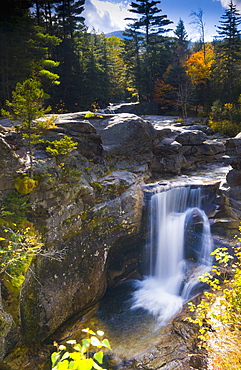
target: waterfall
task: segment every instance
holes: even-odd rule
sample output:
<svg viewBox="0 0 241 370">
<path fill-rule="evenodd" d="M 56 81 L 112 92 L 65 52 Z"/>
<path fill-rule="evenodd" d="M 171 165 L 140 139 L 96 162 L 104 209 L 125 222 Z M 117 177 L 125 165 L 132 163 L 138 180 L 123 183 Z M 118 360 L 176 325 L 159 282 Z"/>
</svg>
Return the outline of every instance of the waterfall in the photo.
<svg viewBox="0 0 241 370">
<path fill-rule="evenodd" d="M 149 276 L 142 281 L 136 282 L 137 288 L 133 296 L 132 309 L 143 308 L 158 317 L 159 322 L 163 324 L 165 323 L 182 308 L 183 304 L 193 296 L 199 282 L 198 276 L 210 270 L 212 263 L 211 253 L 213 246 L 208 217 L 202 209 L 202 189 L 197 187 L 187 186 L 182 187 L 174 187 L 163 191 L 162 187 L 158 188 L 151 198 L 149 206 L 150 220 L 149 240 L 147 244 L 147 248 L 149 253 Z"/>
</svg>

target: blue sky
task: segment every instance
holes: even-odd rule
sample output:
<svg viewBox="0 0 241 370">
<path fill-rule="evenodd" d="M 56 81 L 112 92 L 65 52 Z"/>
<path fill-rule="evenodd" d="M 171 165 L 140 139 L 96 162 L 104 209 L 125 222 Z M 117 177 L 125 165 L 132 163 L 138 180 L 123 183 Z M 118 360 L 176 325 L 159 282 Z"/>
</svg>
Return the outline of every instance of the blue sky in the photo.
<svg viewBox="0 0 241 370">
<path fill-rule="evenodd" d="M 161 14 L 165 14 L 169 20 L 174 22 L 171 28 L 175 29 L 180 18 L 184 21 L 185 27 L 190 39 L 193 41 L 200 37 L 196 26 L 191 23 L 193 19 L 189 16 L 192 11 L 198 13 L 200 8 L 203 12 L 203 20 L 205 24 L 205 35 L 206 41 L 212 40 L 213 36 L 217 35 L 215 25 L 219 25 L 220 18 L 224 13 L 230 0 L 162 0 L 160 6 L 162 10 Z M 118 30 L 123 30 L 127 23 L 123 18 L 136 16 L 134 14 L 129 12 L 128 8 L 131 1 L 121 0 L 86 0 L 84 16 L 86 24 L 89 28 L 89 32 L 93 27 L 98 32 L 102 32 L 106 33 Z M 241 0 L 233 0 L 233 3 L 237 6 L 237 10 L 241 11 Z"/>
</svg>

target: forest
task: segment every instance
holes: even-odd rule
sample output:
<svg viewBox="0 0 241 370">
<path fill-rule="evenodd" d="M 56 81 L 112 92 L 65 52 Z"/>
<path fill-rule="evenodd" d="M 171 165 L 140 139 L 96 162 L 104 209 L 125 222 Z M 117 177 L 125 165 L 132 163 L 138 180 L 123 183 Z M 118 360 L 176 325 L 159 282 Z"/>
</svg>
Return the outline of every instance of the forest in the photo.
<svg viewBox="0 0 241 370">
<path fill-rule="evenodd" d="M 124 102 L 156 102 L 160 113 L 186 116 L 198 114 L 205 117 L 209 116 L 214 128 L 218 128 L 229 133 L 237 133 L 241 112 L 240 104 L 241 84 L 240 70 L 241 56 L 240 26 L 241 18 L 232 0 L 221 18 L 213 42 L 205 42 L 205 23 L 202 9 L 192 13 L 193 20 L 200 34 L 200 40 L 191 45 L 184 23 L 181 18 L 176 26 L 158 7 L 160 1 L 138 0 L 130 4 L 130 15 L 128 26 L 123 33 L 123 39 L 114 36 L 110 37 L 95 32 L 94 27 L 90 32 L 85 25 L 85 20 L 82 16 L 85 4 L 85 0 L 25 0 L 21 1 L 7 0 L 5 8 L 1 11 L 0 20 L 1 75 L 0 82 L 0 108 L 6 108 L 6 100 L 11 100 L 12 93 L 17 83 L 32 77 L 40 81 L 47 97 L 46 103 L 52 107 L 52 112 L 59 113 L 105 108 L 109 103 Z M 170 30 L 174 30 L 174 37 L 168 36 Z"/>
</svg>

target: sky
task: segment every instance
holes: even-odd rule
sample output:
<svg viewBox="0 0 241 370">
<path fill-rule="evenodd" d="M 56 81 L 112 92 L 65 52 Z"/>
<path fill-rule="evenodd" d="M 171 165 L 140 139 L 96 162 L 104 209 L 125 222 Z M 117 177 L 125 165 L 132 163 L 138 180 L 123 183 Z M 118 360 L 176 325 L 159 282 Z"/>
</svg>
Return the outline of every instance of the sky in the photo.
<svg viewBox="0 0 241 370">
<path fill-rule="evenodd" d="M 203 12 L 203 21 L 205 25 L 205 41 L 211 41 L 215 35 L 217 36 L 216 26 L 220 25 L 221 16 L 225 13 L 225 10 L 228 6 L 230 0 L 161 0 L 161 4 L 158 5 L 162 11 L 159 15 L 166 15 L 169 20 L 173 21 L 173 24 L 167 27 L 175 29 L 180 18 L 184 21 L 185 28 L 188 34 L 190 40 L 194 42 L 200 38 L 198 30 L 196 25 L 192 23 L 194 19 L 190 15 L 192 11 L 198 13 L 201 9 Z M 85 23 L 90 31 L 94 28 L 97 33 L 108 33 L 120 30 L 124 30 L 128 22 L 128 21 L 123 20 L 128 17 L 135 17 L 135 14 L 128 11 L 131 1 L 123 0 L 86 0 L 85 5 L 85 10 L 83 14 L 85 18 Z M 241 0 L 233 0 L 233 2 L 241 14 Z M 172 32 L 165 34 L 172 37 Z"/>
</svg>

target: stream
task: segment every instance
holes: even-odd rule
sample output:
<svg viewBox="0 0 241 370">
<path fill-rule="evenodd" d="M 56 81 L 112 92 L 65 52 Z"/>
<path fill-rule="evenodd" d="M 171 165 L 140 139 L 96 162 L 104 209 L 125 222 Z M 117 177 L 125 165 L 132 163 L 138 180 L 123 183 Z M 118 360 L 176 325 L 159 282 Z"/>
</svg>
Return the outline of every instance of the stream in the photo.
<svg viewBox="0 0 241 370">
<path fill-rule="evenodd" d="M 103 330 L 110 341 L 113 352 L 108 367 L 121 369 L 146 368 L 160 367 L 164 370 L 179 369 L 193 369 L 189 365 L 190 354 L 196 338 L 190 325 L 182 319 L 185 315 L 185 304 L 198 293 L 198 281 L 197 277 L 211 269 L 212 261 L 210 254 L 213 248 L 213 244 L 209 221 L 207 216 L 202 208 L 202 192 L 198 185 L 220 182 L 223 186 L 229 167 L 214 167 L 209 171 L 203 171 L 191 176 L 180 176 L 161 183 L 147 184 L 146 188 L 152 191 L 150 199 L 149 236 L 145 247 L 148 251 L 149 276 L 145 276 L 143 280 L 124 281 L 114 288 L 108 289 L 104 297 L 94 309 L 92 315 L 87 314 L 79 320 L 73 320 L 68 325 L 68 330 L 57 333 L 60 338 L 69 337 L 79 340 L 83 337 L 81 329 L 89 327 L 93 330 Z M 194 241 L 198 249 L 191 258 L 186 246 L 188 243 L 193 246 Z M 199 229 L 201 235 L 196 235 Z M 188 232 L 190 241 L 187 237 Z"/>
</svg>

